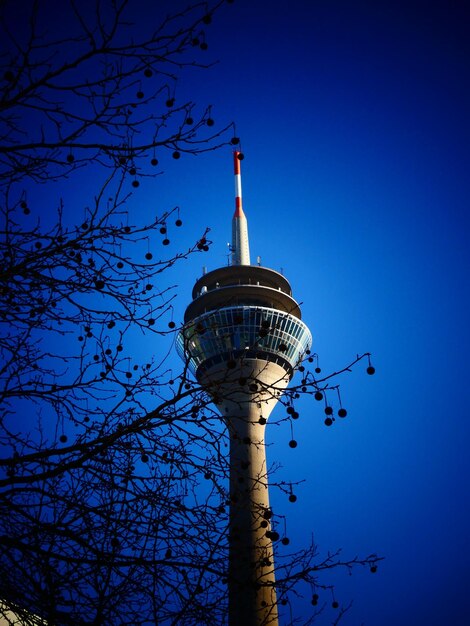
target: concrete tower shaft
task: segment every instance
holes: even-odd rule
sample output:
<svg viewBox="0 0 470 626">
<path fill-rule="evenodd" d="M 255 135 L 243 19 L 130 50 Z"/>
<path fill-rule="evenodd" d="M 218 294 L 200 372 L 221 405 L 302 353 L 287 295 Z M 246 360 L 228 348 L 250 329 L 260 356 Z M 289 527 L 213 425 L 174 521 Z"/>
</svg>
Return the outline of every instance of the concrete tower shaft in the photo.
<svg viewBox="0 0 470 626">
<path fill-rule="evenodd" d="M 267 420 L 311 344 L 311 333 L 302 321 L 300 307 L 293 297 L 289 282 L 280 274 L 268 268 L 249 265 L 248 233 L 241 203 L 241 184 L 237 179 L 237 163 L 239 177 L 239 153 L 234 153 L 237 200 L 233 223 L 232 265 L 215 269 L 197 280 L 192 292 L 193 300 L 186 309 L 183 328 L 177 338 L 177 349 L 202 387 L 210 394 L 227 427 L 230 437 L 230 502 L 229 561 L 229 626 L 278 626 L 278 615 L 275 581 L 273 542 L 279 536 L 271 527 L 272 512 L 269 505 L 268 482 L 264 437 Z"/>
</svg>

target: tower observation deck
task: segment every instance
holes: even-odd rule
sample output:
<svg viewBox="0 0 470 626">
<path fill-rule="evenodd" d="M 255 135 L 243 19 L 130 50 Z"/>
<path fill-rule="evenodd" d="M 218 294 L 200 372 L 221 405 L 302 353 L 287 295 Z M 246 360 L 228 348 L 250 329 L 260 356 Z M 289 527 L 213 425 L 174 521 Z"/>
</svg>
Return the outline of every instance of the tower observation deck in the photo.
<svg viewBox="0 0 470 626">
<path fill-rule="evenodd" d="M 230 437 L 230 501 L 229 560 L 229 626 L 278 626 L 273 547 L 277 534 L 271 530 L 267 469 L 264 438 L 267 419 L 311 345 L 311 333 L 302 321 L 300 307 L 293 297 L 290 285 L 284 276 L 268 268 L 250 265 L 247 221 L 242 206 L 240 164 L 241 153 L 234 152 L 234 163 L 236 207 L 232 222 L 231 265 L 213 270 L 197 280 L 192 291 L 192 301 L 186 309 L 183 328 L 177 338 L 177 350 L 201 385 L 208 391 L 227 426 Z"/>
</svg>

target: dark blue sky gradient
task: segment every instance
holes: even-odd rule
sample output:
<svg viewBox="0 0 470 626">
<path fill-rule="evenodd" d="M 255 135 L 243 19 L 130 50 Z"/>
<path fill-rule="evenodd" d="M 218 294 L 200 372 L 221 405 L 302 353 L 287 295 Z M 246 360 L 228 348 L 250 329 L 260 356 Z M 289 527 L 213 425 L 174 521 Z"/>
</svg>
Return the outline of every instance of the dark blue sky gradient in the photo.
<svg viewBox="0 0 470 626">
<path fill-rule="evenodd" d="M 322 555 L 341 547 L 345 558 L 377 552 L 386 558 L 374 576 L 367 570 L 325 576 L 336 584 L 339 603 L 355 602 L 343 623 L 347 626 L 465 626 L 470 612 L 469 581 L 469 418 L 468 249 L 470 65 L 469 6 L 465 1 L 414 2 L 236 0 L 218 13 L 208 28 L 207 61 L 219 60 L 212 68 L 185 70 L 175 95 L 179 103 L 189 98 L 202 105 L 213 104 L 213 116 L 219 126 L 234 120 L 246 159 L 242 162 L 243 198 L 249 225 L 252 261 L 260 254 L 264 265 L 283 272 L 292 284 L 325 373 L 343 368 L 359 353 L 372 351 L 377 376 L 367 376 L 364 363 L 342 378 L 342 399 L 349 416 L 326 428 L 321 404 L 306 398 L 299 403 L 300 418 L 294 425 L 295 451 L 287 446 L 291 435 L 287 424 L 275 425 L 283 409 L 274 412 L 267 430 L 269 462 L 283 465 L 274 477 L 280 480 L 307 480 L 297 488 L 297 504 L 273 489 L 271 502 L 276 513 L 287 516 L 287 533 L 294 548 L 308 544 L 313 533 Z M 225 264 L 234 203 L 231 149 L 220 151 L 173 161 L 170 155 L 159 155 L 165 176 L 144 180 L 129 203 L 133 223 L 179 204 L 185 227 L 177 232 L 169 226 L 170 253 L 186 248 L 210 225 L 212 249 L 173 269 L 168 283 L 179 285 L 174 317 L 179 323 L 203 264 L 210 270 Z M 53 189 L 37 190 L 35 198 L 53 216 L 63 188 L 68 212 L 91 201 L 96 181 L 86 174 L 75 179 L 73 196 L 61 182 Z M 144 362 L 150 350 L 164 354 L 171 339 L 135 342 L 135 358 Z M 296 613 L 308 619 L 312 609 L 308 598 L 291 600 Z M 329 608 L 321 624 L 331 624 L 335 612 Z M 181 366 L 175 353 L 170 364 L 177 371 Z M 151 16 L 156 3 L 148 2 Z"/>
<path fill-rule="evenodd" d="M 303 400 L 294 432 L 300 446 L 291 451 L 287 426 L 268 428 L 269 460 L 283 463 L 278 478 L 308 480 L 298 489 L 299 501 L 294 505 L 273 491 L 274 510 L 288 515 L 288 535 L 299 545 L 309 541 L 312 531 L 322 552 L 343 546 L 345 557 L 376 551 L 386 557 L 375 576 L 365 570 L 336 577 L 338 601 L 355 600 L 345 624 L 374 626 L 465 625 L 470 613 L 469 589 L 468 442 L 468 322 L 469 74 L 468 5 L 463 2 L 256 2 L 237 0 L 216 17 L 209 31 L 209 56 L 221 62 L 205 73 L 191 73 L 180 87 L 194 99 L 213 103 L 216 121 L 235 119 L 246 157 L 242 165 L 244 207 L 249 221 L 252 261 L 260 254 L 264 265 L 285 271 L 303 308 L 324 372 L 340 368 L 362 351 L 371 351 L 378 375 L 368 378 L 362 366 L 344 378 L 342 397 L 349 416 L 329 429 L 324 426 L 321 405 Z M 194 159 L 186 158 L 169 168 L 158 192 L 163 200 L 175 198 L 188 212 L 185 222 L 192 228 L 211 225 L 214 245 L 200 261 L 212 269 L 225 262 L 225 244 L 229 240 L 233 198 L 229 150 Z M 200 268 L 192 260 L 181 281 L 180 316 Z M 307 617 L 311 606 L 293 601 Z"/>
</svg>

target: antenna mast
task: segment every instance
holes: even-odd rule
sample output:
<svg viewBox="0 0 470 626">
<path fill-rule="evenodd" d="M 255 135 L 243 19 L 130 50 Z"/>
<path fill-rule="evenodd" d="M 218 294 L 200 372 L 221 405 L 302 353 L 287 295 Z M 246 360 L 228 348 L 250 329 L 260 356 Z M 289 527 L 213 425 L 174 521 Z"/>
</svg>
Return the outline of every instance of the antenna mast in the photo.
<svg viewBox="0 0 470 626">
<path fill-rule="evenodd" d="M 234 151 L 235 200 L 235 210 L 232 221 L 232 265 L 250 265 L 250 258 L 247 220 L 242 207 L 241 167 L 240 165 L 242 154 L 238 151 Z"/>
</svg>

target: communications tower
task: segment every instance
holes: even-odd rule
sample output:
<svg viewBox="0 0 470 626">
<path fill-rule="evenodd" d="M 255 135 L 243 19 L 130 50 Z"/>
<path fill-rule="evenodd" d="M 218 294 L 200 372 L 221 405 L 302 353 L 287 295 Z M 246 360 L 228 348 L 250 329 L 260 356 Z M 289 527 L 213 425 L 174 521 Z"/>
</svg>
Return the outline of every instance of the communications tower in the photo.
<svg viewBox="0 0 470 626">
<path fill-rule="evenodd" d="M 232 224 L 231 264 L 206 273 L 196 281 L 192 293 L 193 300 L 186 309 L 183 328 L 177 339 L 178 353 L 189 365 L 197 380 L 209 393 L 226 424 L 230 435 L 230 514 L 229 537 L 229 626 L 277 626 L 278 622 L 273 551 L 273 541 L 280 537 L 271 527 L 266 458 L 264 440 L 267 419 L 311 344 L 311 333 L 302 321 L 300 307 L 293 298 L 290 284 L 284 276 L 272 269 L 250 264 L 250 257 L 247 222 L 242 206 L 240 162 L 243 157 L 240 152 L 234 152 L 235 195 L 236 201 Z"/>
</svg>

